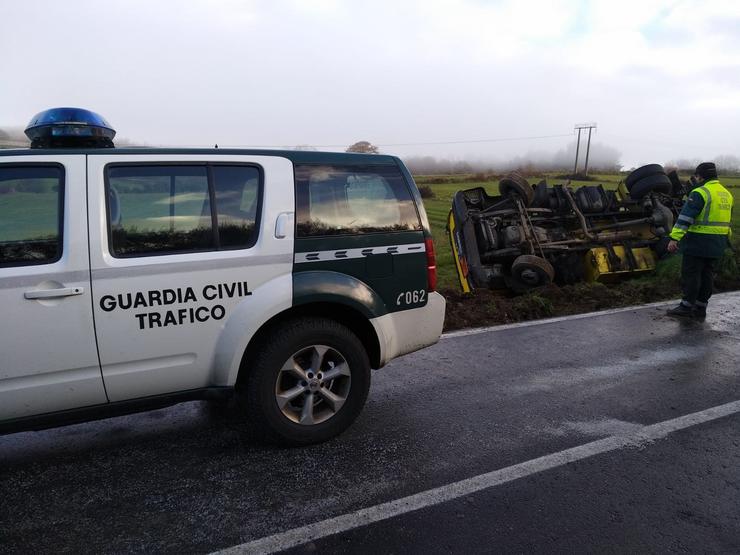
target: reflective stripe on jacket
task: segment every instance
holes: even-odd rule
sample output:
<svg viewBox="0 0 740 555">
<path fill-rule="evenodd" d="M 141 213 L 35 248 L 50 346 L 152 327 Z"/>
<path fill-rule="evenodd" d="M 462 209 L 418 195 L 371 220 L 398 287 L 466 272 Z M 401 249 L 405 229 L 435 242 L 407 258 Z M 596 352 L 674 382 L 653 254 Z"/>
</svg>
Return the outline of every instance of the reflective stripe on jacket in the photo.
<svg viewBox="0 0 740 555">
<path fill-rule="evenodd" d="M 698 194 L 703 201 L 703 205 L 698 215 L 691 207 L 691 197 L 682 210 L 676 222 L 670 235 L 672 239 L 680 241 L 687 232 L 700 234 L 729 236 L 731 232 L 730 225 L 733 202 L 733 198 L 730 192 L 722 186 L 718 180 L 711 180 L 692 191 L 691 196 Z"/>
</svg>

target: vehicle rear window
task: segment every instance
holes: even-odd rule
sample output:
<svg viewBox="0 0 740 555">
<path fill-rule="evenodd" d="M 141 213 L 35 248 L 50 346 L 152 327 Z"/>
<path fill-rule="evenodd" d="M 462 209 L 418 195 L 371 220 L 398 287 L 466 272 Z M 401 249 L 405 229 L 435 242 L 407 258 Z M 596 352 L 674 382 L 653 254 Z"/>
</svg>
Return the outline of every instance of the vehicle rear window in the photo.
<svg viewBox="0 0 740 555">
<path fill-rule="evenodd" d="M 114 256 L 124 257 L 182 253 L 212 250 L 249 248 L 256 242 L 261 183 L 260 169 L 249 165 L 199 165 L 111 166 L 107 167 L 107 203 L 111 250 Z"/>
<path fill-rule="evenodd" d="M 0 166 L 0 266 L 15 266 L 53 263 L 62 256 L 62 221 L 64 190 L 63 184 L 64 170 L 59 166 L 35 166 Z"/>
<path fill-rule="evenodd" d="M 302 165 L 296 167 L 297 237 L 421 230 L 421 225 L 417 211 L 406 182 L 398 168 L 394 166 L 328 166 Z"/>
</svg>

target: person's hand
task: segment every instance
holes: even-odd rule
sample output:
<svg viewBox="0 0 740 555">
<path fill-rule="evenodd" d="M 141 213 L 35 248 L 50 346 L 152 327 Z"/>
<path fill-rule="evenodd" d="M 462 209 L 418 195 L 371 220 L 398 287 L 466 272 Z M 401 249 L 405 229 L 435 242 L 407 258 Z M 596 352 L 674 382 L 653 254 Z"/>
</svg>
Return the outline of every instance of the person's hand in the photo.
<svg viewBox="0 0 740 555">
<path fill-rule="evenodd" d="M 678 250 L 678 242 L 674 240 L 670 240 L 667 246 L 667 249 L 669 253 L 676 253 Z"/>
</svg>

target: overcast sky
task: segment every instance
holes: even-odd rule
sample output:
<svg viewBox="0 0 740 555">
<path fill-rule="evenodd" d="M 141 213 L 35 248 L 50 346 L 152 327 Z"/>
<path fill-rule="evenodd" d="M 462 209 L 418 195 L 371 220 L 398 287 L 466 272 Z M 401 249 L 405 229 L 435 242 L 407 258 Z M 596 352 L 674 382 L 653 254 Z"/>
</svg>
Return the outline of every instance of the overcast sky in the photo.
<svg viewBox="0 0 740 555">
<path fill-rule="evenodd" d="M 533 152 L 553 152 L 573 142 L 574 123 L 597 122 L 595 140 L 618 149 L 625 167 L 683 157 L 708 159 L 721 154 L 740 155 L 740 1 L 585 0 L 507 1 L 463 0 L 177 0 L 0 0 L 0 126 L 24 126 L 35 113 L 53 106 L 80 106 L 99 112 L 111 122 L 121 137 L 156 145 L 290 146 L 306 144 L 337 151 L 358 140 L 367 140 L 394 154 L 504 159 Z M 550 138 L 480 142 L 475 141 L 543 136 Z"/>
</svg>

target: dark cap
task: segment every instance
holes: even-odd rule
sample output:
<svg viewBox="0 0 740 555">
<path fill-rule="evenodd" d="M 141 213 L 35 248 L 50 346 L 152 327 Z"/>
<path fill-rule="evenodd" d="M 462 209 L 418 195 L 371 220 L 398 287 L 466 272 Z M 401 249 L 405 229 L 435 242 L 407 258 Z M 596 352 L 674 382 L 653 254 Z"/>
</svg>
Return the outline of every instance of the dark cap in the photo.
<svg viewBox="0 0 740 555">
<path fill-rule="evenodd" d="M 717 170 L 715 164 L 711 162 L 703 162 L 696 167 L 695 174 L 705 180 L 714 179 L 718 178 Z"/>
</svg>

